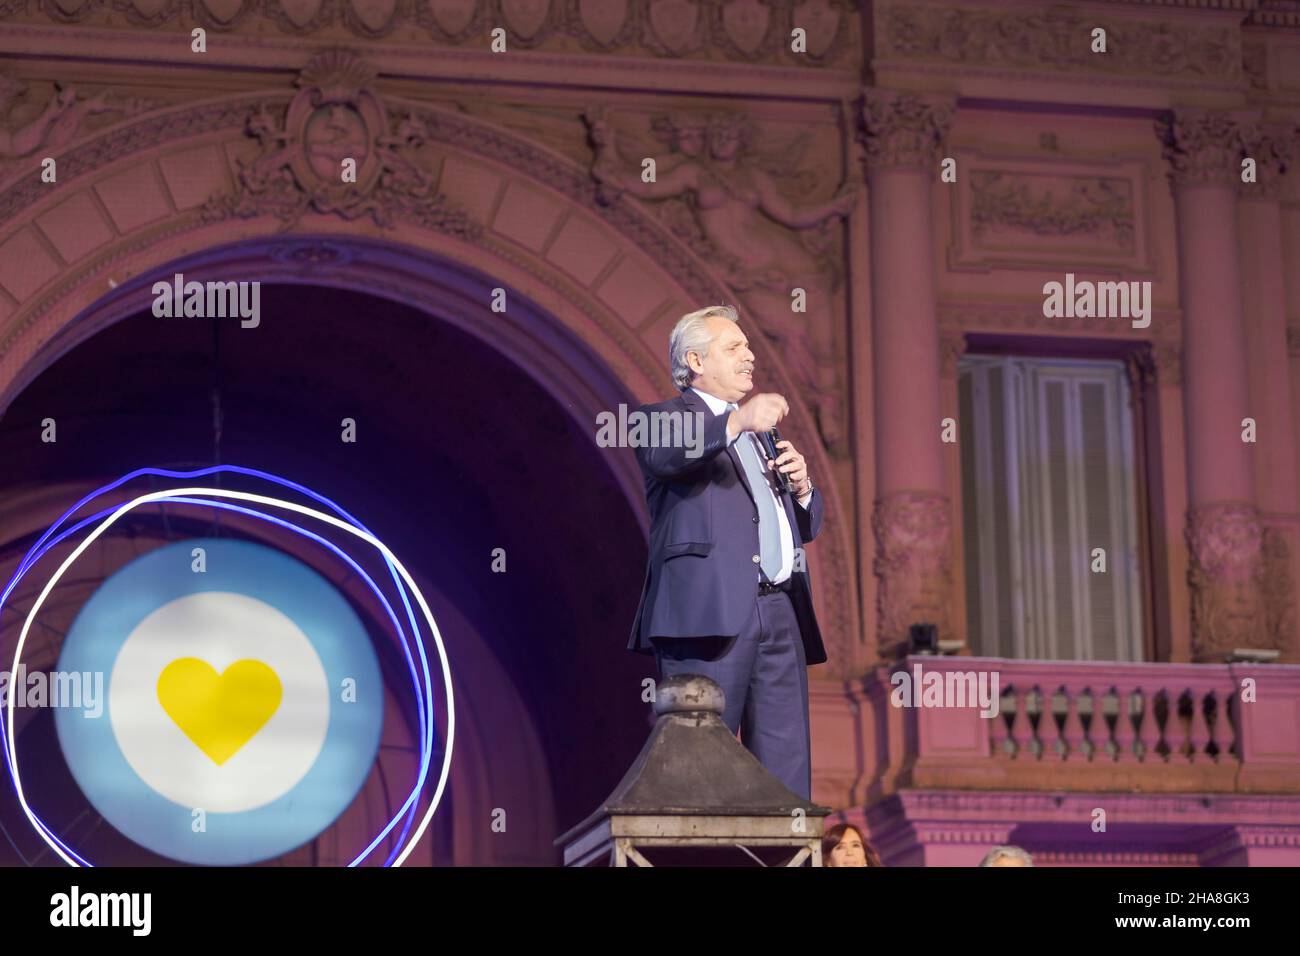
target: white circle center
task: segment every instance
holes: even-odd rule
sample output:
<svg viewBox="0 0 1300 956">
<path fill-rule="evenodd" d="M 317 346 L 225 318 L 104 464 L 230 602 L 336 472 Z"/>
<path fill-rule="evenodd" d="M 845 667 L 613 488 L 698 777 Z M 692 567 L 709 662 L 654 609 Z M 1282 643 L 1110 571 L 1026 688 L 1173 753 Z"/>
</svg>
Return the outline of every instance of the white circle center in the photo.
<svg viewBox="0 0 1300 956">
<path fill-rule="evenodd" d="M 145 783 L 174 803 L 211 812 L 242 812 L 268 804 L 294 787 L 314 764 L 327 736 L 330 706 L 328 684 L 324 668 L 309 639 L 291 619 L 270 604 L 242 594 L 215 591 L 188 595 L 167 603 L 145 617 L 122 644 L 110 677 L 108 706 L 112 729 L 127 762 Z M 274 671 L 283 691 L 273 715 L 231 756 L 220 765 L 193 741 L 164 709 L 157 686 L 164 668 L 181 658 L 198 658 L 222 675 L 230 665 L 242 660 L 256 660 Z"/>
</svg>

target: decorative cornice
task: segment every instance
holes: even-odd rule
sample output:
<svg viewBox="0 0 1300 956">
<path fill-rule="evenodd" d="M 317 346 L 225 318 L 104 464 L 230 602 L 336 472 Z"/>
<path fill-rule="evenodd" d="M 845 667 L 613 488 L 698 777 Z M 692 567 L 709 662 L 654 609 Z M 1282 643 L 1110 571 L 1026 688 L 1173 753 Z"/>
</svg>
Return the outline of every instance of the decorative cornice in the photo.
<svg viewBox="0 0 1300 956">
<path fill-rule="evenodd" d="M 1259 5 L 1259 0 L 1097 0 L 1097 2 L 1136 6 L 1186 8 L 1227 12 L 1246 12 L 1254 9 Z"/>
<path fill-rule="evenodd" d="M 92 25 L 97 29 L 163 28 L 167 25 L 197 23 L 213 33 L 258 35 L 270 31 L 300 37 L 347 32 L 351 37 L 454 48 L 478 46 L 486 50 L 494 28 L 505 29 L 508 50 L 564 51 L 746 63 L 765 63 L 798 68 L 844 67 L 858 48 L 857 10 L 849 0 L 734 0 L 722 5 L 699 0 L 601 0 L 595 3 L 572 0 L 461 0 L 457 2 L 337 0 L 41 0 L 0 0 L 0 20 Z M 799 53 L 791 51 L 790 36 L 796 26 L 807 31 L 807 50 Z"/>
<path fill-rule="evenodd" d="M 1270 0 L 1263 4 L 1258 3 L 1252 4 L 1254 8 L 1244 23 L 1249 26 L 1259 26 L 1294 29 L 1300 29 L 1300 3 L 1295 0 Z"/>
<path fill-rule="evenodd" d="M 1141 74 L 1234 84 L 1240 80 L 1242 69 L 1241 42 L 1237 23 L 1170 22 L 1168 18 L 1146 20 L 1098 17 L 1093 13 L 1055 6 L 985 10 L 963 6 L 903 2 L 877 8 L 876 22 L 880 34 L 878 55 L 882 58 L 948 64 L 955 68 L 1011 68 L 1029 71 L 1089 75 Z M 1092 28 L 1105 27 L 1110 42 L 1106 56 L 1093 53 L 1090 46 Z"/>
<path fill-rule="evenodd" d="M 1181 339 L 1181 313 L 1176 310 L 1154 309 L 1151 328 L 1135 330 L 1128 321 L 1094 317 L 1044 317 L 1041 305 L 990 304 L 942 302 L 938 305 L 940 330 L 962 330 L 968 332 L 990 332 L 1005 331 L 1043 334 L 1074 333 L 1091 335 L 1108 334 L 1112 338 L 1155 342 L 1158 347 L 1162 345 L 1177 347 Z"/>
</svg>

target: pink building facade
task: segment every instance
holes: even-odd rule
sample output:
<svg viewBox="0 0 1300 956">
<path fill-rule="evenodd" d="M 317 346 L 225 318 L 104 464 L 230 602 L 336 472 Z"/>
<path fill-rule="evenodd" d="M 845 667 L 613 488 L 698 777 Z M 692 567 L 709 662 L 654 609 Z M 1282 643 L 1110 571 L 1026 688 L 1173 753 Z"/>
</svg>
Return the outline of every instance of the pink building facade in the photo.
<svg viewBox="0 0 1300 956">
<path fill-rule="evenodd" d="M 796 2 L 657 0 L 120 0 L 21 0 L 0 4 L 0 410 L 8 409 L 59 360 L 142 307 L 115 290 L 176 271 L 350 290 L 406 304 L 479 340 L 540 385 L 586 430 L 613 401 L 660 401 L 668 392 L 666 336 L 679 315 L 714 301 L 738 304 L 757 353 L 762 386 L 791 398 L 790 428 L 828 502 L 829 527 L 808 552 L 830 662 L 811 670 L 815 798 L 865 828 L 889 865 L 974 865 L 992 845 L 1018 843 L 1042 865 L 1294 865 L 1300 863 L 1300 632 L 1294 605 L 1300 563 L 1300 172 L 1300 10 L 1286 2 Z M 551 793 L 561 775 L 528 725 L 527 707 L 468 636 L 460 680 L 506 702 L 472 716 L 452 787 L 463 806 L 494 806 L 500 793 Z M 0 542 L 8 546 L 48 524 L 96 474 L 45 484 L 16 468 L 5 480 Z M 896 705 L 893 677 L 921 672 L 998 675 L 997 716 L 955 706 Z M 539 797 L 534 839 L 506 855 L 465 816 L 444 837 L 448 863 L 540 861 L 569 821 Z M 608 480 L 644 529 L 644 504 L 631 452 L 607 450 Z M 620 656 L 630 620 L 611 613 L 588 642 Z M 947 654 L 912 655 L 909 627 L 933 623 Z M 1097 298 L 1050 305 L 1048 284 L 1099 289 Z M 531 304 L 528 310 L 492 310 L 494 288 Z"/>
</svg>

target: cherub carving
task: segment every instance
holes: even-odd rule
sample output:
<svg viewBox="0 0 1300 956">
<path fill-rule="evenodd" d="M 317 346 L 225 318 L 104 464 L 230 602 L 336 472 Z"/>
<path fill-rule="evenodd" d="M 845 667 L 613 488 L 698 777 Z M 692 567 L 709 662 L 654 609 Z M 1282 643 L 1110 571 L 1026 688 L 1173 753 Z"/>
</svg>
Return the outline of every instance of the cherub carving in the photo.
<svg viewBox="0 0 1300 956">
<path fill-rule="evenodd" d="M 840 436 L 836 367 L 832 354 L 833 318 L 832 294 L 839 277 L 826 251 L 825 223 L 848 214 L 856 202 L 856 190 L 848 185 L 829 200 L 798 205 L 778 188 L 778 177 L 806 178 L 795 172 L 802 143 L 790 144 L 776 156 L 761 156 L 753 147 L 754 127 L 742 112 L 658 116 L 650 127 L 668 147 L 666 154 L 647 142 L 634 143 L 644 151 L 636 158 L 620 147 L 619 135 L 604 110 L 595 107 L 584 114 L 596 154 L 591 173 L 598 183 L 600 201 L 614 202 L 624 191 L 644 200 L 656 200 L 669 226 L 721 272 L 752 312 L 761 330 L 778 344 L 816 411 L 822 435 L 828 445 L 836 445 Z M 807 312 L 794 312 L 792 293 L 797 287 L 806 290 Z M 655 158 L 655 182 L 644 182 L 641 173 L 643 158 Z"/>
</svg>

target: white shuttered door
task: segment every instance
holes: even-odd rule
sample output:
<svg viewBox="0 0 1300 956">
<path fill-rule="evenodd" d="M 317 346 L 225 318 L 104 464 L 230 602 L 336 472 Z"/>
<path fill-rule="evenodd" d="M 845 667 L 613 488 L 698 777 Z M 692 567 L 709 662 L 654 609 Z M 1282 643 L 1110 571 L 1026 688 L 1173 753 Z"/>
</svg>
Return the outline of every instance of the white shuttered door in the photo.
<svg viewBox="0 0 1300 956">
<path fill-rule="evenodd" d="M 963 359 L 959 381 L 968 627 L 975 653 L 1020 658 L 1133 661 L 1141 659 L 1141 618 L 1132 439 L 1127 377 L 1122 362 L 970 356 Z"/>
</svg>

